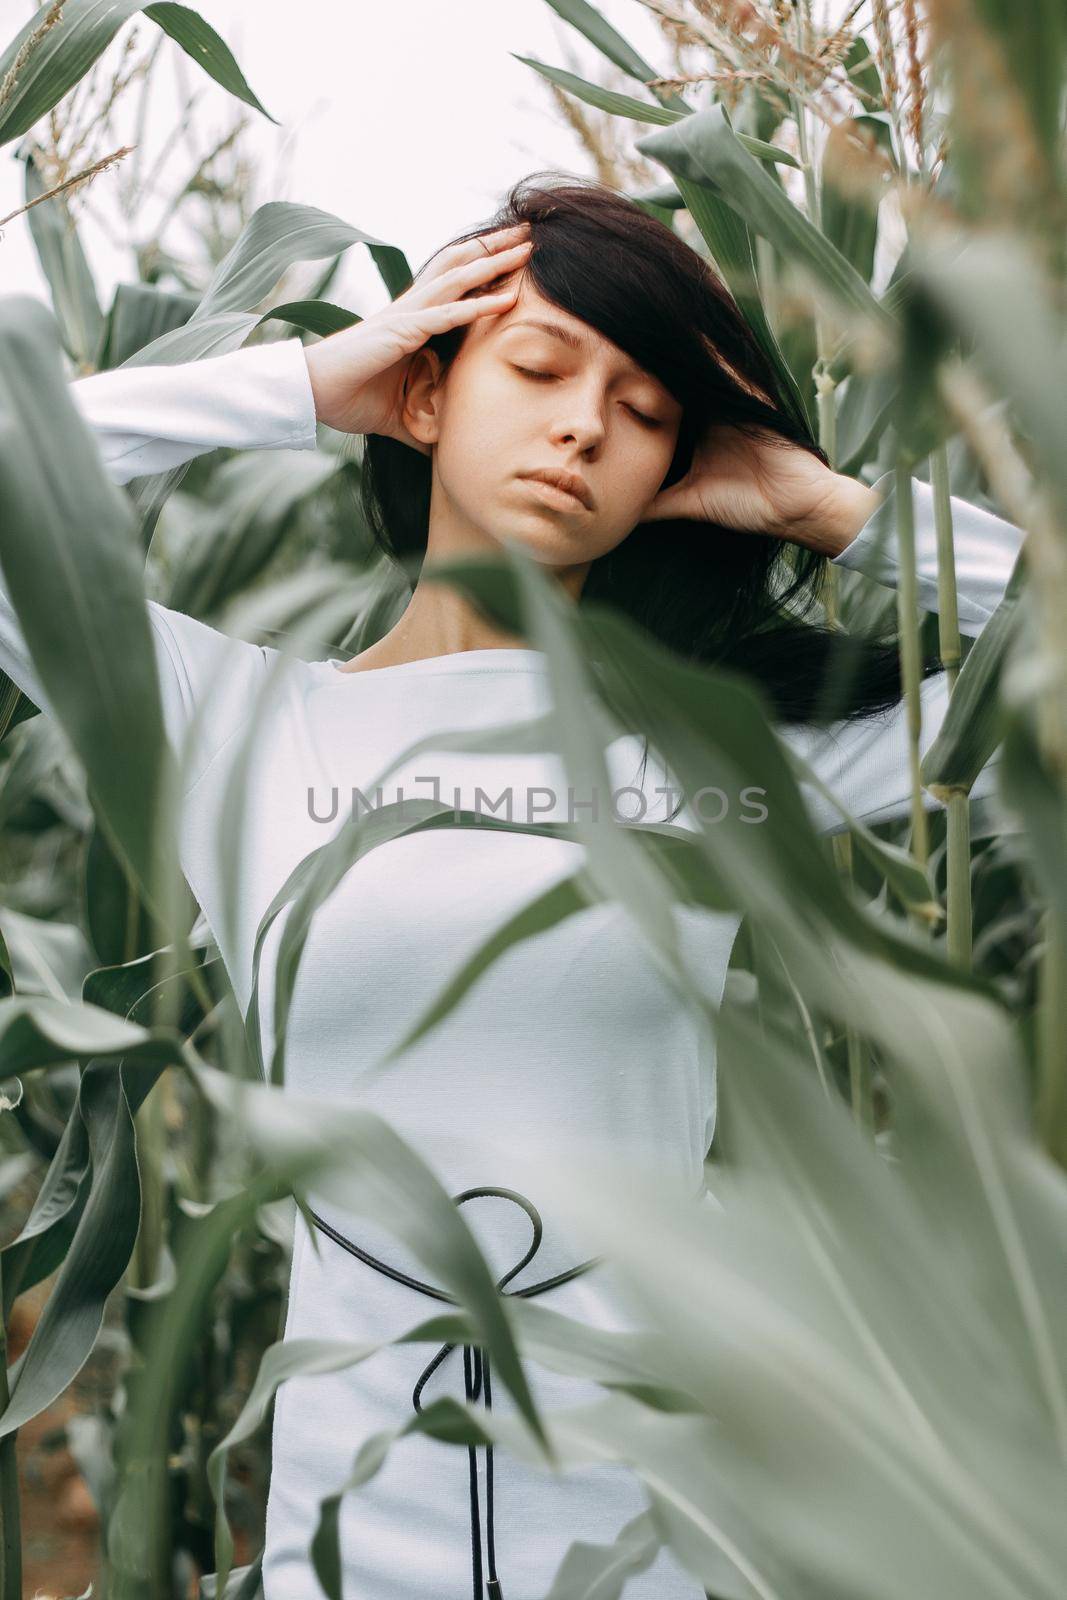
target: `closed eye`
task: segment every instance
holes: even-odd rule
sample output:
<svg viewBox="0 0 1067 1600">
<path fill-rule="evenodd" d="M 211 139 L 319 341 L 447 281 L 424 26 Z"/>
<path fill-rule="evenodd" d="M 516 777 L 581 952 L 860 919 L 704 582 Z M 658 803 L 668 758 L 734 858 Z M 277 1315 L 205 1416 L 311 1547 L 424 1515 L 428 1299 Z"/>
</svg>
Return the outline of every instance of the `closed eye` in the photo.
<svg viewBox="0 0 1067 1600">
<path fill-rule="evenodd" d="M 550 372 L 525 367 L 515 363 L 510 363 L 515 370 L 535 380 L 552 380 L 556 375 Z M 629 406 L 630 411 L 646 426 L 653 429 L 659 428 L 663 425 L 658 419 L 651 417 L 632 406 Z"/>
</svg>

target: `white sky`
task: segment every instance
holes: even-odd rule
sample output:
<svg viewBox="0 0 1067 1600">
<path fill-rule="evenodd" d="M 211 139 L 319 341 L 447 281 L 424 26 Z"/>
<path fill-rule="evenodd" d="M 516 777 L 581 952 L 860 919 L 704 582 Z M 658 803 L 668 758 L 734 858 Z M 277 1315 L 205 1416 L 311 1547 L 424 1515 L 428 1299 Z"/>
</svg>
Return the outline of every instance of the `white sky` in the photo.
<svg viewBox="0 0 1067 1600">
<path fill-rule="evenodd" d="M 259 161 L 255 203 L 281 199 L 317 206 L 405 250 L 414 269 L 449 236 L 489 216 L 511 182 L 541 167 L 589 174 L 589 159 L 550 101 L 547 89 L 530 68 L 512 58 L 511 51 L 565 67 L 565 42 L 584 76 L 600 79 L 602 59 L 541 0 L 307 0 L 295 8 L 290 0 L 201 0 L 197 8 L 231 46 L 252 88 L 281 125 L 277 128 L 249 108 L 248 147 Z M 0 248 L 0 293 L 27 292 L 48 300 L 24 217 L 6 226 Z M 353 247 L 328 297 L 365 313 L 388 298 L 364 249 Z M 203 86 L 197 129 L 221 136 L 242 108 L 167 41 L 166 55 L 181 58 L 189 87 Z M 599 7 L 653 63 L 666 71 L 667 59 L 656 29 L 637 0 L 599 0 Z M 129 257 L 110 243 L 102 229 L 85 223 L 83 235 L 105 311 L 115 283 L 135 276 Z M 154 154 L 172 136 L 178 103 L 171 59 L 157 68 L 143 147 Z M 0 217 L 22 204 L 21 168 L 8 145 L 0 162 Z M 34 8 L 29 0 L 0 0 L 0 42 L 5 45 Z M 111 171 L 98 175 L 88 192 L 94 208 L 107 209 Z M 133 143 L 131 95 L 113 144 Z M 192 166 L 187 150 L 166 171 L 183 181 Z M 140 18 L 139 48 L 155 32 Z M 632 124 L 634 138 L 648 130 Z"/>
</svg>

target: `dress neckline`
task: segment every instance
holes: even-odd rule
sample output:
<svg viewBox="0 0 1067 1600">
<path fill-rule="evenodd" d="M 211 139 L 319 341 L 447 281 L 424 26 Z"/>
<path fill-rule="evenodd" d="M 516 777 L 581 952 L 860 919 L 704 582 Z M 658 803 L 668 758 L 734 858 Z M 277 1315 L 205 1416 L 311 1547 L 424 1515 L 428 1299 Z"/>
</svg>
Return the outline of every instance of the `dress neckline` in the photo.
<svg viewBox="0 0 1067 1600">
<path fill-rule="evenodd" d="M 331 658 L 322 663 L 338 676 L 348 678 L 464 672 L 547 672 L 548 658 L 546 652 L 528 647 L 491 647 L 458 651 L 375 668 L 363 668 L 356 672 L 346 672 L 344 662 Z"/>
</svg>

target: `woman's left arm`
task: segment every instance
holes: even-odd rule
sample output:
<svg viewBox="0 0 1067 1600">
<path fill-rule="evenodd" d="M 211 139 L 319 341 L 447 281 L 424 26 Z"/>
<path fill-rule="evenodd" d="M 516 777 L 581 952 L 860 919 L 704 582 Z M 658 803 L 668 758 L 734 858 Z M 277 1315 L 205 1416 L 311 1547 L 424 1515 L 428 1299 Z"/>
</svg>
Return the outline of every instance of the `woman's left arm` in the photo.
<svg viewBox="0 0 1067 1600">
<path fill-rule="evenodd" d="M 903 700 L 886 712 L 821 728 L 803 724 L 778 728 L 779 736 L 809 763 L 852 815 L 869 823 L 908 814 L 911 802 L 907 715 Z M 951 500 L 960 633 L 977 638 L 1002 598 L 1024 538 L 1024 532 L 1011 523 L 954 495 Z M 896 587 L 899 574 L 895 475 L 889 472 L 872 487 L 880 501 L 864 523 L 831 558 L 834 566 L 847 566 L 890 588 Z M 938 565 L 933 493 L 929 484 L 916 480 L 912 484 L 919 603 L 927 610 L 938 610 Z M 922 713 L 920 752 L 924 755 L 940 729 L 949 705 L 948 677 L 942 672 L 923 680 L 920 687 Z M 839 811 L 809 783 L 801 788 L 816 825 L 824 832 L 841 831 L 846 825 Z M 995 754 L 980 772 L 970 792 L 973 798 L 996 792 Z M 938 810 L 942 803 L 924 789 L 923 807 Z"/>
<path fill-rule="evenodd" d="M 848 566 L 893 589 L 898 579 L 895 473 L 887 473 L 871 487 L 829 468 L 808 450 L 773 439 L 756 441 L 725 425 L 713 426 L 698 445 L 686 478 L 654 496 L 644 519 L 684 518 L 771 535 L 818 550 L 838 566 Z M 821 726 L 807 724 L 778 726 L 779 738 L 803 757 L 853 816 L 871 822 L 908 814 L 911 802 L 907 713 L 903 700 L 886 712 Z M 1025 536 L 1015 525 L 958 497 L 951 497 L 960 632 L 976 638 L 1002 598 Z M 919 602 L 926 610 L 938 610 L 938 564 L 932 488 L 918 479 L 912 483 Z M 945 673 L 922 679 L 920 753 L 925 754 L 943 723 L 950 697 Z M 825 832 L 841 831 L 847 825 L 838 809 L 810 782 L 801 789 L 815 825 Z M 970 792 L 975 797 L 995 792 L 995 755 L 980 772 Z M 941 803 L 923 790 L 924 807 L 937 810 Z"/>
</svg>

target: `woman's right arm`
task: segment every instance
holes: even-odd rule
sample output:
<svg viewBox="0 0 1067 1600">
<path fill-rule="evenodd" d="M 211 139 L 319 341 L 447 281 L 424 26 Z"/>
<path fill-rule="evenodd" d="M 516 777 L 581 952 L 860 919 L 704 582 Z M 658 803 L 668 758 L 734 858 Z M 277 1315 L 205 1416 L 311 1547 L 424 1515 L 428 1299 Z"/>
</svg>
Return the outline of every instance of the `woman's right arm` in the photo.
<svg viewBox="0 0 1067 1600">
<path fill-rule="evenodd" d="M 136 477 L 166 471 L 214 448 L 252 449 L 257 448 L 313 449 L 316 445 L 316 413 L 305 351 L 299 340 L 291 337 L 271 344 L 245 347 L 225 354 L 177 364 L 120 367 L 71 381 L 70 392 L 87 424 L 93 428 L 108 474 L 121 485 Z"/>
<path fill-rule="evenodd" d="M 343 431 L 405 436 L 401 415 L 405 375 L 410 359 L 431 337 L 513 306 L 519 287 L 518 270 L 529 254 L 527 223 L 447 247 L 420 275 L 413 285 L 382 311 L 307 348 L 293 338 L 180 364 L 121 367 L 71 381 L 68 390 L 98 442 L 108 475 L 117 483 L 168 470 L 216 447 L 314 449 L 317 420 Z M 174 746 L 200 703 L 222 683 L 233 703 L 219 709 L 212 697 L 210 740 L 200 751 L 202 760 L 229 734 L 228 721 L 246 714 L 248 683 L 265 665 L 261 648 L 232 638 L 190 616 L 149 600 L 167 731 Z M 51 710 L 0 572 L 0 667 L 43 712 Z M 510 276 L 508 287 L 491 293 L 493 279 Z"/>
</svg>

